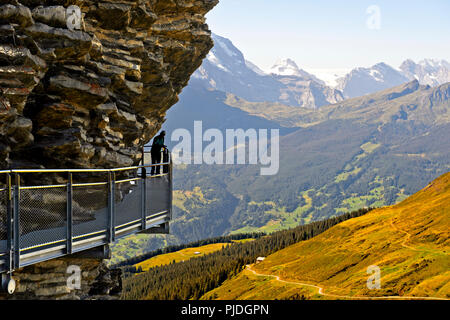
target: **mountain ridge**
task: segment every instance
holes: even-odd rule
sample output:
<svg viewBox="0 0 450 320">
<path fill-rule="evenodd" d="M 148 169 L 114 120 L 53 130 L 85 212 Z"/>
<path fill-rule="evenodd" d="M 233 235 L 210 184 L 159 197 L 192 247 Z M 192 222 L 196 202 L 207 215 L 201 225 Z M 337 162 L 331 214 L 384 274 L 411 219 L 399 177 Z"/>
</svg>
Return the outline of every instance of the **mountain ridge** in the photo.
<svg viewBox="0 0 450 320">
<path fill-rule="evenodd" d="M 385 63 L 381 62 L 376 64 L 369 68 L 364 68 L 360 67 L 353 70 L 343 78 L 337 80 L 338 84 L 337 88 L 342 91 L 346 98 L 352 98 L 365 95 L 365 94 L 397 86 L 409 81 L 410 79 L 397 70 L 393 68 Z"/>
<path fill-rule="evenodd" d="M 265 71 L 246 59 L 244 55 L 229 39 L 213 34 L 213 38 L 215 45 L 193 77 L 201 81 L 206 88 L 210 88 L 239 96 L 251 102 L 265 102 L 280 103 L 290 106 L 317 109 L 330 104 L 334 104 L 348 99 L 373 93 L 416 80 L 423 85 L 438 86 L 450 81 L 450 63 L 444 60 L 425 59 L 416 63 L 408 58 L 397 69 L 383 62 L 378 63 L 370 67 L 357 67 L 340 77 L 335 74 L 322 79 L 314 74 L 299 67 L 295 61 L 289 58 L 279 59 L 269 70 Z"/>
<path fill-rule="evenodd" d="M 291 71 L 281 75 L 266 73 L 250 61 L 246 60 L 243 54 L 229 39 L 213 34 L 214 46 L 199 69 L 193 74 L 193 79 L 199 81 L 207 88 L 235 94 L 251 101 L 264 102 L 264 101 L 279 102 L 294 106 L 301 106 L 309 108 L 318 108 L 324 105 L 344 100 L 341 93 L 334 89 L 329 87 L 321 80 L 303 70 L 299 69 L 293 61 L 289 61 Z"/>
<path fill-rule="evenodd" d="M 404 120 L 413 119 L 427 125 L 439 123 L 445 123 L 449 121 L 449 112 L 450 82 L 436 87 L 431 87 L 427 85 L 420 85 L 418 80 L 414 80 L 388 89 L 325 106 L 317 110 L 312 110 L 304 108 L 294 108 L 280 104 L 249 102 L 235 95 L 228 94 L 224 104 L 243 110 L 253 115 L 258 115 L 266 119 L 271 120 L 288 127 L 307 127 L 327 120 L 338 119 L 354 119 L 362 122 L 386 124 L 398 120 Z"/>
</svg>

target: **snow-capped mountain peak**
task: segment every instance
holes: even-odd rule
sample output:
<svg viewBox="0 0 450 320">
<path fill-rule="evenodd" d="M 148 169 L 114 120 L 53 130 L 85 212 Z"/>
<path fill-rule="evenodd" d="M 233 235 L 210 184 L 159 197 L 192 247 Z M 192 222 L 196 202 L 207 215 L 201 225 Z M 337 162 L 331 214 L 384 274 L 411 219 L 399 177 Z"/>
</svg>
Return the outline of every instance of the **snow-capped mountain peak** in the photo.
<svg viewBox="0 0 450 320">
<path fill-rule="evenodd" d="M 220 46 L 225 53 L 229 56 L 231 57 L 238 56 L 238 52 L 237 54 L 233 46 L 228 46 L 230 45 L 226 43 L 231 41 L 229 41 L 229 40 L 213 34 L 213 40 L 216 45 Z"/>
<path fill-rule="evenodd" d="M 337 88 L 338 84 L 337 80 L 341 78 L 346 76 L 351 70 L 350 68 L 307 68 L 309 69 L 305 69 L 305 71 L 316 76 L 319 79 L 324 82 L 328 86 L 332 88 Z"/>
<path fill-rule="evenodd" d="M 299 68 L 292 59 L 279 60 L 275 67 L 276 75 L 265 72 L 253 63 L 245 59 L 243 53 L 228 39 L 212 34 L 214 46 L 204 60 L 202 65 L 192 76 L 192 83 L 199 84 L 207 88 L 234 94 L 251 102 L 276 102 L 288 105 L 309 108 L 318 108 L 322 106 L 342 101 L 343 97 L 340 91 L 327 87 L 323 81 L 318 79 L 313 75 Z"/>
<path fill-rule="evenodd" d="M 245 60 L 243 55 L 241 51 L 235 47 L 233 43 L 228 39 L 224 38 L 213 33 L 212 38 L 214 42 L 214 46 L 206 58 L 212 63 L 216 65 L 221 64 L 225 69 L 230 70 L 236 68 L 242 68 L 245 64 Z"/>
<path fill-rule="evenodd" d="M 261 76 L 263 76 L 268 75 L 265 72 L 256 65 L 250 61 L 246 60 L 245 63 L 247 67 L 248 68 L 256 73 Z"/>
<path fill-rule="evenodd" d="M 251 62 L 245 59 L 244 54 L 228 39 L 213 34 L 214 46 L 207 56 L 202 65 L 192 76 L 194 82 L 199 83 L 206 87 L 233 94 L 252 102 L 276 102 L 288 105 L 309 108 L 318 108 L 325 105 L 339 102 L 346 98 L 356 97 L 391 88 L 417 79 L 421 85 L 436 86 L 450 81 L 450 66 L 447 61 L 435 59 L 424 59 L 417 63 L 411 60 L 406 60 L 398 69 L 383 62 L 378 63 L 370 67 L 360 67 L 352 70 L 346 69 L 306 69 L 310 72 L 301 69 L 293 59 L 286 59 L 278 60 L 271 69 L 264 71 Z"/>
<path fill-rule="evenodd" d="M 288 76 L 302 76 L 300 68 L 297 65 L 292 59 L 286 58 L 288 59 L 281 59 L 277 61 L 276 62 L 269 71 L 269 73 L 277 75 Z"/>
<path fill-rule="evenodd" d="M 448 67 L 449 65 L 449 64 L 446 60 L 434 59 L 424 59 L 420 61 L 419 60 L 418 65 L 425 67 L 435 68 Z"/>
<path fill-rule="evenodd" d="M 337 80 L 338 84 L 337 88 L 342 91 L 347 98 L 350 98 L 360 96 L 393 87 L 410 81 L 410 79 L 401 72 L 383 62 L 374 65 L 368 68 L 361 67 L 353 69 L 351 72 L 344 77 Z"/>
<path fill-rule="evenodd" d="M 411 79 L 415 79 L 419 80 L 421 84 L 433 86 L 437 86 L 446 82 L 450 82 L 450 64 L 447 60 L 431 59 L 424 59 L 416 63 L 412 60 L 408 59 L 401 64 L 400 68 L 405 75 Z"/>
<path fill-rule="evenodd" d="M 285 77 L 293 77 L 298 78 L 305 81 L 313 81 L 325 86 L 327 84 L 322 80 L 302 69 L 300 69 L 294 60 L 288 58 L 286 59 L 281 59 L 277 61 L 274 65 L 268 72 L 270 74 L 276 77 L 282 78 Z"/>
</svg>

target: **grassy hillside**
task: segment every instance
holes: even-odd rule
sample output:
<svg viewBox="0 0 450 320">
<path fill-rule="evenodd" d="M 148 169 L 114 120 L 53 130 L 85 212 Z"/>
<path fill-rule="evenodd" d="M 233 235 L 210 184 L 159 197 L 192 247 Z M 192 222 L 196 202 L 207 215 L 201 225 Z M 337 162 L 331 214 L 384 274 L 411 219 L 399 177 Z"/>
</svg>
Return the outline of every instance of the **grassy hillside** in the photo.
<svg viewBox="0 0 450 320">
<path fill-rule="evenodd" d="M 112 258 L 108 262 L 109 265 L 114 265 L 118 263 L 122 262 L 134 257 L 139 256 L 157 249 L 165 247 L 179 244 L 179 240 L 172 235 L 153 235 L 137 234 L 135 235 L 131 235 L 111 244 Z"/>
<path fill-rule="evenodd" d="M 165 265 L 176 262 L 182 262 L 196 257 L 200 257 L 207 254 L 220 250 L 225 246 L 229 245 L 229 243 L 216 243 L 198 247 L 188 248 L 175 252 L 159 255 L 134 265 L 137 269 L 141 268 L 141 271 L 147 271 L 151 268 L 158 266 Z"/>
<path fill-rule="evenodd" d="M 198 299 L 207 292 L 219 286 L 227 279 L 237 274 L 249 263 L 253 262 L 258 256 L 265 256 L 298 242 L 309 239 L 343 221 L 366 214 L 371 209 L 367 209 L 344 214 L 337 217 L 318 222 L 298 226 L 292 229 L 280 231 L 265 236 L 261 234 L 246 235 L 242 234 L 203 240 L 197 244 L 203 243 L 207 244 L 222 242 L 232 242 L 222 249 L 214 251 L 196 258 L 173 263 L 156 266 L 145 272 L 141 272 L 136 275 L 136 266 L 131 266 L 160 254 L 161 250 L 156 251 L 148 257 L 133 258 L 122 265 L 125 276 L 123 284 L 124 288 L 122 299 L 154 299 L 158 300 L 175 299 L 179 300 Z M 185 247 L 197 247 L 194 243 Z"/>
<path fill-rule="evenodd" d="M 424 189 L 397 205 L 375 210 L 363 216 L 340 223 L 314 238 L 288 247 L 269 256 L 262 263 L 255 265 L 204 296 L 205 299 L 268 299 L 298 297 L 313 298 L 337 298 L 346 296 L 357 297 L 405 296 L 450 298 L 450 172 L 434 181 Z M 381 288 L 373 290 L 367 289 L 367 268 L 374 265 L 381 269 Z M 283 282 L 267 275 L 279 276 Z M 322 288 L 321 295 L 318 287 Z"/>
<path fill-rule="evenodd" d="M 223 242 L 213 243 L 201 246 L 197 246 L 189 247 L 173 252 L 165 253 L 154 256 L 141 262 L 137 263 L 132 266 L 136 268 L 136 272 L 145 272 L 154 267 L 166 265 L 173 263 L 184 262 L 190 259 L 195 258 L 201 257 L 208 254 L 221 250 L 225 247 L 231 244 L 247 243 L 256 239 L 254 238 L 245 238 L 247 239 L 232 240 L 229 242 Z"/>
</svg>

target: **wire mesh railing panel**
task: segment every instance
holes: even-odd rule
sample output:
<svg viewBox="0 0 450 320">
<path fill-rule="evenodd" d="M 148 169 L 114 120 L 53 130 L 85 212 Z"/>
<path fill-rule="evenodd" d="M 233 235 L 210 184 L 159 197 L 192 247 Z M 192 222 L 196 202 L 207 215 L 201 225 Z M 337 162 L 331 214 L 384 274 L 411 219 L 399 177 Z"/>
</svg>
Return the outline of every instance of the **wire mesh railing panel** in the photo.
<svg viewBox="0 0 450 320">
<path fill-rule="evenodd" d="M 166 176 L 152 177 L 148 177 L 146 183 L 146 217 L 151 216 L 158 213 L 169 210 L 169 200 L 170 183 L 169 178 L 166 174 Z"/>
<path fill-rule="evenodd" d="M 170 154 L 166 149 L 162 154 L 162 162 L 160 175 L 150 176 L 151 166 L 136 166 L 123 168 L 105 169 L 32 169 L 0 170 L 0 271 L 10 270 L 48 260 L 56 257 L 114 241 L 117 238 L 140 231 L 143 227 L 149 229 L 168 221 L 162 213 L 169 215 L 172 197 Z M 8 257 L 9 265 L 5 269 L 4 258 Z M 144 163 L 151 160 L 145 157 Z"/>
<path fill-rule="evenodd" d="M 59 187 L 57 188 L 20 189 L 20 200 L 19 204 L 20 212 L 19 233 L 20 231 L 20 248 L 22 249 L 46 244 L 66 239 L 67 192 L 65 187 Z"/>
<path fill-rule="evenodd" d="M 73 236 L 75 237 L 93 233 L 95 232 L 104 231 L 108 226 L 108 184 L 103 184 L 101 185 L 93 185 L 73 186 L 73 198 L 72 202 L 73 212 Z"/>
<path fill-rule="evenodd" d="M 140 219 L 142 216 L 142 190 L 143 180 L 139 180 L 124 182 L 119 182 L 115 184 L 115 193 L 114 197 L 115 205 L 115 226 L 121 226 L 127 223 Z"/>
<path fill-rule="evenodd" d="M 0 254 L 6 251 L 7 247 L 6 243 L 7 237 L 7 199 L 8 195 L 6 189 L 2 189 L 4 190 L 0 190 Z"/>
</svg>

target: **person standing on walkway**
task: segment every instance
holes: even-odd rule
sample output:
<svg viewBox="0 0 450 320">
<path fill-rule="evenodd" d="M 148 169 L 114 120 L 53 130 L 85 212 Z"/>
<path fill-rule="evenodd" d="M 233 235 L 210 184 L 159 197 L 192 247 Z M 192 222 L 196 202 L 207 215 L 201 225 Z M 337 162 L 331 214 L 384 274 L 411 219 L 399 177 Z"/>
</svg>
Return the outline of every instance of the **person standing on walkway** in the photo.
<svg viewBox="0 0 450 320">
<path fill-rule="evenodd" d="M 162 131 L 159 135 L 155 137 L 152 144 L 151 151 L 152 165 L 158 164 L 161 163 L 161 152 L 162 148 L 166 148 L 168 147 L 164 144 L 164 140 L 166 132 Z M 152 166 L 151 169 L 151 175 L 157 174 L 156 175 L 160 174 L 160 166 Z"/>
</svg>

